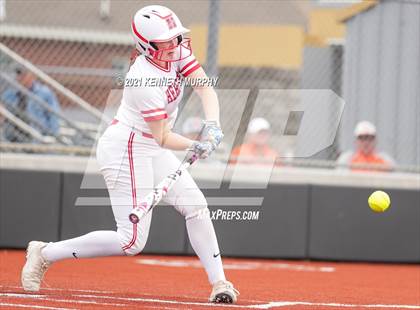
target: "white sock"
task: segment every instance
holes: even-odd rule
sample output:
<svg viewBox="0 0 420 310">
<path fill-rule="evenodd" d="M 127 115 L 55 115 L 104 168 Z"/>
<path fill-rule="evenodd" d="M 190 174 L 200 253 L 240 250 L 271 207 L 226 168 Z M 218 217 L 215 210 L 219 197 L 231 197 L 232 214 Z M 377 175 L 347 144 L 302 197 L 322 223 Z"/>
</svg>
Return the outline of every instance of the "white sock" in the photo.
<svg viewBox="0 0 420 310">
<path fill-rule="evenodd" d="M 224 272 L 216 235 L 214 229 L 209 213 L 207 211 L 206 213 L 186 220 L 186 226 L 191 245 L 198 256 L 207 273 L 209 281 L 212 285 L 218 281 L 222 280 L 226 280 Z"/>
<path fill-rule="evenodd" d="M 49 243 L 42 251 L 41 253 L 46 260 L 50 262 L 53 262 L 68 258 L 83 258 L 107 256 L 126 256 L 122 249 L 118 233 L 115 231 L 95 231 L 79 237 L 62 241 Z"/>
</svg>

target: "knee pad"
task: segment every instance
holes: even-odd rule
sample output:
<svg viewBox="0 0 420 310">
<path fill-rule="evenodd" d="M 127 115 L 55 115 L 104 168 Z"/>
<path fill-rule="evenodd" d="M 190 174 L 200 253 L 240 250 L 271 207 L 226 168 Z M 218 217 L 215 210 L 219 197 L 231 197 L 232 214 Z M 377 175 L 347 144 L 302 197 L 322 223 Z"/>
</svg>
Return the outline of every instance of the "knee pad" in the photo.
<svg viewBox="0 0 420 310">
<path fill-rule="evenodd" d="M 124 235 L 122 235 L 120 231 L 119 234 L 120 232 L 121 243 L 122 249 L 127 256 L 134 256 L 140 253 L 141 253 L 145 246 L 147 240 L 144 236 L 140 236 L 138 232 L 137 231 L 134 235 L 133 233 L 134 231 L 130 233 L 124 233 Z"/>
<path fill-rule="evenodd" d="M 128 247 L 123 247 L 123 250 L 127 256 L 133 256 L 137 255 L 141 253 L 145 246 L 146 242 L 144 241 L 137 240 L 132 246 Z"/>
<path fill-rule="evenodd" d="M 187 220 L 194 219 L 198 218 L 197 219 L 206 217 L 210 217 L 210 212 L 208 208 L 207 207 L 205 208 L 201 208 L 196 210 L 185 216 L 186 221 Z"/>
<path fill-rule="evenodd" d="M 182 214 L 186 219 L 194 217 L 195 213 L 206 212 L 202 210 L 207 210 L 208 212 L 207 205 L 208 207 L 207 201 L 201 191 L 197 194 L 192 195 L 194 196 L 181 196 L 177 197 L 175 206 L 176 210 Z"/>
</svg>

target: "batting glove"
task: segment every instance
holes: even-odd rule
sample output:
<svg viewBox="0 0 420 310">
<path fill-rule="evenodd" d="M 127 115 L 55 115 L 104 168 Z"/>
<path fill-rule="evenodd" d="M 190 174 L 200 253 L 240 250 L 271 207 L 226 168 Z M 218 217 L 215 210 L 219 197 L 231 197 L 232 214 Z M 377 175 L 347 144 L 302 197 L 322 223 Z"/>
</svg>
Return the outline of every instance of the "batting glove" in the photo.
<svg viewBox="0 0 420 310">
<path fill-rule="evenodd" d="M 208 141 L 204 141 L 200 142 L 198 141 L 193 143 L 190 150 L 196 154 L 200 159 L 204 159 L 209 157 L 211 153 L 215 150 L 216 146 L 216 145 Z"/>
<path fill-rule="evenodd" d="M 217 125 L 216 121 L 203 121 L 204 123 L 204 127 L 202 135 L 200 140 L 203 141 L 208 141 L 213 144 L 216 147 L 220 144 L 222 139 L 223 139 L 224 135 L 221 128 Z"/>
</svg>

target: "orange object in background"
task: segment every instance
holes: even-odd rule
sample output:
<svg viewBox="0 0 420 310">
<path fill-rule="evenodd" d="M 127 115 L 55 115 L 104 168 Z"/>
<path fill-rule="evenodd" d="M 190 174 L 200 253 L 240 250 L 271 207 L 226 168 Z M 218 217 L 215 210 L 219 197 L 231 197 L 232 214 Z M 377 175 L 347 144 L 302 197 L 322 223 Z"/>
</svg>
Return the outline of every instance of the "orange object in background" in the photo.
<svg viewBox="0 0 420 310">
<path fill-rule="evenodd" d="M 394 160 L 390 156 L 385 153 L 380 153 L 376 151 L 377 137 L 376 127 L 371 123 L 367 121 L 361 121 L 356 126 L 354 130 L 355 142 L 355 150 L 344 152 L 337 160 L 338 167 L 341 168 L 345 166 L 353 171 L 368 171 L 377 170 L 388 171 L 392 169 L 395 164 Z M 363 167 L 363 165 L 371 165 L 371 167 Z"/>
<path fill-rule="evenodd" d="M 245 143 L 234 148 L 231 154 L 230 164 L 238 162 L 242 163 L 261 164 L 273 164 L 279 155 L 269 144 L 269 140 L 271 135 L 271 127 L 268 121 L 263 118 L 259 117 L 251 120 L 247 130 L 246 141 Z"/>
<path fill-rule="evenodd" d="M 250 143 L 246 143 L 233 149 L 231 154 L 232 160 L 229 161 L 232 163 L 236 163 L 238 160 L 238 158 L 242 158 L 239 161 L 243 163 L 261 163 L 266 162 L 268 163 L 274 161 L 277 156 L 278 158 L 278 153 L 267 145 L 259 146 Z"/>
<path fill-rule="evenodd" d="M 371 169 L 354 167 L 355 165 L 362 164 L 381 165 L 380 169 L 383 170 L 390 170 L 391 168 L 390 163 L 386 160 L 379 154 L 375 153 L 367 154 L 365 154 L 361 152 L 356 152 L 352 157 L 350 161 L 350 168 L 354 171 L 369 171 L 373 169 Z"/>
</svg>

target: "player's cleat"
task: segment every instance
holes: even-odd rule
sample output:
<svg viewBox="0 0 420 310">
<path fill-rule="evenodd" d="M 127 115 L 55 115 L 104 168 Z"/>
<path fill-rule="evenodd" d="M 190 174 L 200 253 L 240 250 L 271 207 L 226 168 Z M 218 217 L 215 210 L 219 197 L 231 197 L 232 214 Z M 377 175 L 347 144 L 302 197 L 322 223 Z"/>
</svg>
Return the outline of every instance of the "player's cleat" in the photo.
<svg viewBox="0 0 420 310">
<path fill-rule="evenodd" d="M 210 302 L 217 303 L 235 303 L 237 300 L 237 296 L 239 296 L 239 291 L 234 288 L 231 282 L 222 280 L 217 282 L 213 285 L 213 289 L 209 299 Z"/>
<path fill-rule="evenodd" d="M 25 291 L 39 291 L 41 282 L 46 271 L 50 264 L 41 256 L 41 251 L 48 243 L 37 241 L 31 241 L 28 245 L 26 258 L 26 262 L 22 270 L 21 279 L 22 285 Z"/>
</svg>

